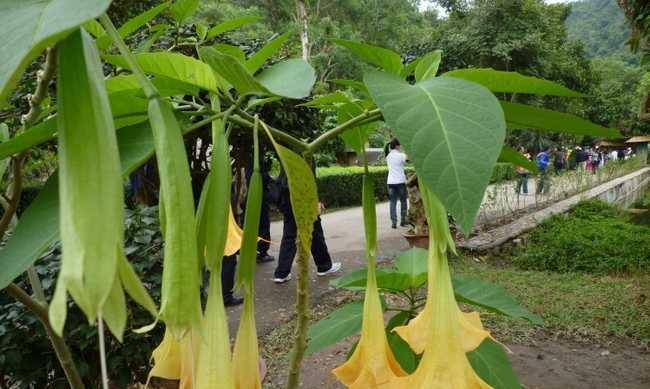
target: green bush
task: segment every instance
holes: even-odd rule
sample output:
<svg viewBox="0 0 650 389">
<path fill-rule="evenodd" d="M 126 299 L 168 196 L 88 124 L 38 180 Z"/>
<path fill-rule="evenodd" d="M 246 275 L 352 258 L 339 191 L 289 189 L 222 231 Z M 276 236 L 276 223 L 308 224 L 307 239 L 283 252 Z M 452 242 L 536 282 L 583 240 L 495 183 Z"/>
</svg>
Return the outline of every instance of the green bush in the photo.
<svg viewBox="0 0 650 389">
<path fill-rule="evenodd" d="M 320 199 L 326 206 L 331 208 L 361 205 L 361 192 L 363 171 L 363 167 L 355 166 L 344 167 L 340 166 L 317 168 L 317 182 Z M 369 169 L 370 174 L 374 181 L 376 197 L 379 202 L 388 198 L 388 189 L 386 183 L 388 171 L 387 166 L 371 166 Z M 514 179 L 516 173 L 513 165 L 506 163 L 497 163 L 494 168 L 491 182 L 497 182 Z M 415 171 L 411 166 L 406 168 L 407 173 Z"/>
<path fill-rule="evenodd" d="M 650 227 L 637 225 L 627 221 L 618 209 L 601 201 L 593 200 L 578 204 L 568 215 L 557 215 L 544 222 L 532 232 L 525 251 L 516 256 L 514 260 L 517 265 L 526 269 L 543 270 L 561 272 L 577 272 L 621 274 L 639 271 L 647 272 L 650 268 Z"/>
<path fill-rule="evenodd" d="M 40 323 L 32 313 L 5 293 L 0 293 L 0 388 L 67 388 L 68 384 L 50 343 Z M 164 325 L 159 325 L 147 334 L 136 334 L 131 330 L 151 323 L 154 319 L 144 309 L 128 300 L 128 326 L 124 334 L 124 340 L 121 345 L 112 335 L 107 338 L 107 360 L 112 384 L 119 388 L 124 388 L 135 381 L 142 382 L 146 380 L 151 353 L 162 338 Z M 162 239 L 159 227 L 157 206 L 127 211 L 125 252 L 155 301 L 159 301 L 162 270 Z M 90 326 L 81 310 L 69 300 L 65 331 L 65 337 L 86 387 L 97 388 L 101 386 L 96 326 Z M 55 245 L 44 254 L 35 265 L 48 300 L 54 291 L 60 260 L 60 248 Z M 22 288 L 31 293 L 26 275 L 15 281 Z"/>
</svg>

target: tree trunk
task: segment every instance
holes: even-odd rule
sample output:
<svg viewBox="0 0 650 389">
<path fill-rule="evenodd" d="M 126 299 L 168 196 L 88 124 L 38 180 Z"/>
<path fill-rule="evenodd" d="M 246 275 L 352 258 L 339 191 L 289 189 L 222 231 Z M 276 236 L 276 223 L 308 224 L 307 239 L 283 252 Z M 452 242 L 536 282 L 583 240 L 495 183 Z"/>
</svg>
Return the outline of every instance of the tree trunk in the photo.
<svg viewBox="0 0 650 389">
<path fill-rule="evenodd" d="M 305 0 L 296 0 L 297 19 L 300 26 L 300 35 L 302 51 L 302 59 L 309 63 L 310 55 L 310 49 L 308 33 L 308 19 L 306 9 Z"/>
</svg>

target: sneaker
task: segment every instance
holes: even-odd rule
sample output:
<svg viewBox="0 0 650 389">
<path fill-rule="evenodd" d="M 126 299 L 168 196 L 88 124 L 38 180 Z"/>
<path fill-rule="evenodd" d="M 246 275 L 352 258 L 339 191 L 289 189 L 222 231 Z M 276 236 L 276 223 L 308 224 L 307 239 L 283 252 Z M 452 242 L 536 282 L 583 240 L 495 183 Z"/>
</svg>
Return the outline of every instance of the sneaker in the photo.
<svg viewBox="0 0 650 389">
<path fill-rule="evenodd" d="M 277 284 L 281 284 L 289 281 L 293 278 L 292 277 L 290 272 L 288 275 L 283 278 L 277 277 L 273 278 L 273 282 L 274 282 Z"/>
<path fill-rule="evenodd" d="M 258 255 L 256 259 L 256 261 L 258 264 L 271 262 L 275 261 L 275 258 L 272 256 L 267 254 L 265 255 Z"/>
<path fill-rule="evenodd" d="M 340 262 L 333 262 L 331 268 L 325 271 L 321 272 L 317 272 L 317 275 L 320 276 L 326 276 L 326 275 L 338 272 L 341 268 L 342 266 Z"/>
<path fill-rule="evenodd" d="M 233 295 L 231 295 L 227 297 L 224 297 L 224 305 L 227 307 L 237 306 L 243 303 L 244 299 L 242 297 L 238 297 Z"/>
<path fill-rule="evenodd" d="M 397 227 L 396 224 L 392 224 L 391 228 L 394 229 L 398 228 Z"/>
</svg>

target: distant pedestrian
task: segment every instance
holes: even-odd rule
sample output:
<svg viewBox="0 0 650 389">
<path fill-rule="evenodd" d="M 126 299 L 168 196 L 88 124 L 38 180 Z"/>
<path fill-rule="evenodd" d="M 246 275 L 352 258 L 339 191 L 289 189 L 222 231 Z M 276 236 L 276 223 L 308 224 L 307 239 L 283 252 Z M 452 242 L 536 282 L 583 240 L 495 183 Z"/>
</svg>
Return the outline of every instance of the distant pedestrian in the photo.
<svg viewBox="0 0 650 389">
<path fill-rule="evenodd" d="M 517 182 L 516 191 L 517 195 L 521 194 L 528 195 L 528 179 L 530 174 L 528 170 L 521 166 L 516 166 Z M 520 153 L 526 157 L 529 161 L 531 159 L 531 155 L 530 155 L 523 146 L 519 148 Z"/>
<path fill-rule="evenodd" d="M 283 215 L 283 232 L 280 247 L 280 251 L 278 259 L 278 264 L 275 270 L 273 281 L 278 284 L 287 282 L 292 279 L 291 271 L 293 263 L 297 250 L 297 227 L 290 200 L 290 195 L 287 176 L 283 169 L 280 174 L 277 180 L 279 195 L 278 206 Z M 317 268 L 317 276 L 325 276 L 337 272 L 341 269 L 341 262 L 332 262 L 325 239 L 320 217 L 318 217 L 313 226 L 311 249 L 311 253 Z"/>
<path fill-rule="evenodd" d="M 567 156 L 566 153 L 563 148 L 558 148 L 558 149 L 555 154 L 554 166 L 555 172 L 555 173 L 559 175 L 561 171 L 565 169 L 566 165 L 566 160 Z"/>
<path fill-rule="evenodd" d="M 538 194 L 544 193 L 548 193 L 549 189 L 548 176 L 548 166 L 550 162 L 549 147 L 546 147 L 537 155 L 536 160 L 540 175 L 539 181 L 537 185 L 536 192 Z"/>
<path fill-rule="evenodd" d="M 388 174 L 387 181 L 390 206 L 390 215 L 393 229 L 397 228 L 397 201 L 400 200 L 400 211 L 401 215 L 400 226 L 406 226 L 407 210 L 407 194 L 405 168 L 407 160 L 406 154 L 402 152 L 400 142 L 394 138 L 389 142 L 388 147 L 390 150 L 386 157 L 386 161 L 388 166 Z"/>
</svg>

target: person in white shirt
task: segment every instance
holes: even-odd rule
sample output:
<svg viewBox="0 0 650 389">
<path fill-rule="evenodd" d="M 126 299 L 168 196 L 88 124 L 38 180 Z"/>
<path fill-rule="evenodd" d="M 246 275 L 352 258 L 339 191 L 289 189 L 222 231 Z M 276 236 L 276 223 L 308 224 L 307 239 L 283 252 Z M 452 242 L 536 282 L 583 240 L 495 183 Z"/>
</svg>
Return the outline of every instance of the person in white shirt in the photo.
<svg viewBox="0 0 650 389">
<path fill-rule="evenodd" d="M 398 198 L 400 202 L 401 220 L 400 226 L 406 226 L 407 208 L 407 194 L 405 168 L 407 158 L 406 154 L 401 151 L 401 145 L 397 139 L 393 139 L 388 145 L 390 150 L 386 157 L 386 161 L 388 166 L 388 174 L 387 181 L 390 206 L 390 215 L 392 224 L 392 228 L 396 229 L 397 223 L 397 213 L 396 211 Z"/>
</svg>

